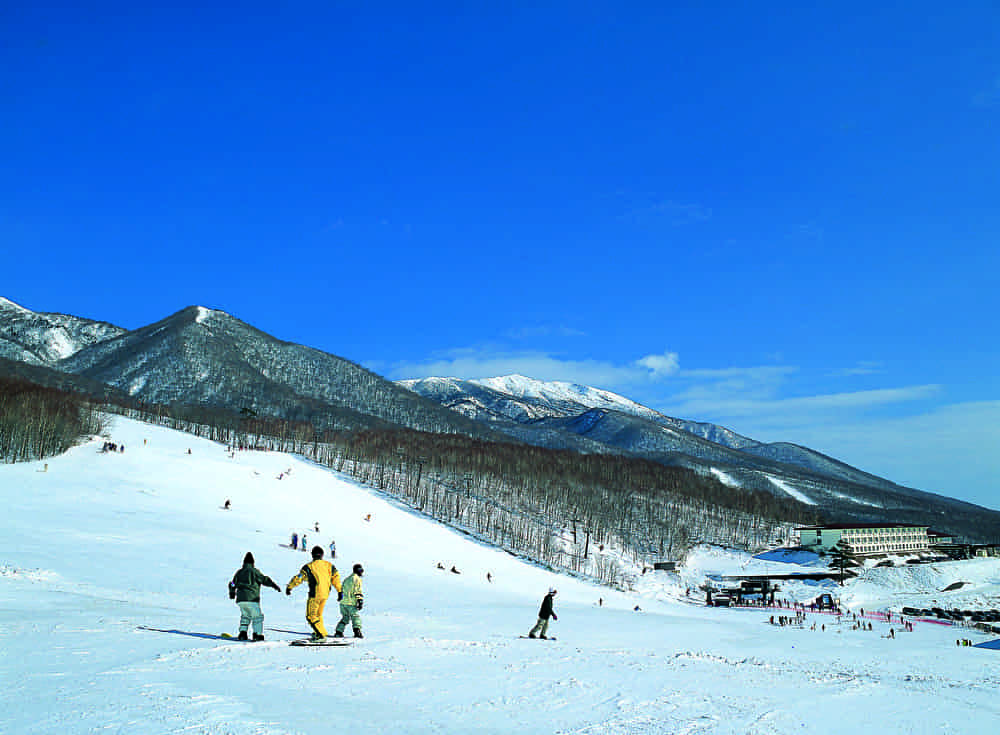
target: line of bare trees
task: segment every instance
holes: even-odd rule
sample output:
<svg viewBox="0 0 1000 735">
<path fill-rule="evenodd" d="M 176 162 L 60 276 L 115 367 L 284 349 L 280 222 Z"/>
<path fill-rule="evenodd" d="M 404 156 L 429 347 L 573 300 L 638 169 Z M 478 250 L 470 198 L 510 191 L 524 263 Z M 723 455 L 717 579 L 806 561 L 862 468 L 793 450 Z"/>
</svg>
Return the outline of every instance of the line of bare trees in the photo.
<svg viewBox="0 0 1000 735">
<path fill-rule="evenodd" d="M 583 574 L 609 584 L 624 585 L 629 583 L 608 551 L 624 552 L 637 564 L 677 558 L 694 545 L 705 542 L 752 549 L 787 535 L 791 524 L 817 522 L 814 508 L 762 491 L 733 490 L 715 479 L 681 468 L 667 467 L 651 461 L 610 455 L 587 455 L 515 443 L 489 442 L 455 434 L 437 434 L 397 428 L 348 432 L 318 431 L 311 424 L 201 408 L 136 406 L 117 410 L 239 448 L 292 452 L 328 466 L 399 500 L 429 516 L 507 550 L 552 567 Z"/>
<path fill-rule="evenodd" d="M 609 584 L 628 585 L 611 549 L 641 565 L 660 559 L 676 559 L 694 544 L 708 542 L 753 549 L 787 533 L 790 523 L 816 522 L 815 509 L 762 491 L 733 490 L 711 477 L 641 459 L 548 449 L 512 442 L 490 442 L 466 436 L 393 428 L 372 428 L 350 432 L 319 431 L 311 424 L 205 407 L 128 404 L 103 403 L 99 408 L 186 431 L 234 447 L 297 453 L 359 480 L 438 520 L 514 553 L 556 568 L 584 574 Z M 5 461 L 25 461 L 63 452 L 82 438 L 107 430 L 101 414 L 85 397 L 15 379 L 1 379 L 0 384 L 0 451 Z"/>
<path fill-rule="evenodd" d="M 36 460 L 62 453 L 81 441 L 103 430 L 105 414 L 97 409 L 85 398 L 78 394 L 41 386 L 18 378 L 0 377 L 0 461 L 9 463 Z"/>
</svg>

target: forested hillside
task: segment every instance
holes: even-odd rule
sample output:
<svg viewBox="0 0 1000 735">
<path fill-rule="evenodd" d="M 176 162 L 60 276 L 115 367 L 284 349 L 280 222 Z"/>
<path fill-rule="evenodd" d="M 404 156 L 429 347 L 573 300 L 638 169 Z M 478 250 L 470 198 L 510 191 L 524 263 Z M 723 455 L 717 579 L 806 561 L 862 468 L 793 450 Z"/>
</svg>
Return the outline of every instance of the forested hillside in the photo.
<svg viewBox="0 0 1000 735">
<path fill-rule="evenodd" d="M 62 453 L 82 440 L 100 432 L 106 424 L 105 414 L 95 409 L 91 403 L 78 394 L 38 385 L 21 379 L 0 376 L 0 462 L 16 462 L 41 459 Z"/>
<path fill-rule="evenodd" d="M 124 415 L 150 420 L 224 443 L 235 451 L 283 451 L 297 453 L 361 481 L 434 518 L 519 555 L 556 568 L 581 573 L 610 584 L 625 585 L 620 568 L 601 552 L 606 548 L 627 555 L 638 565 L 678 557 L 697 542 L 713 542 L 739 548 L 758 548 L 788 533 L 791 524 L 818 521 L 817 509 L 764 492 L 734 492 L 715 479 L 681 468 L 670 468 L 646 460 L 604 455 L 587 455 L 514 443 L 488 442 L 460 435 L 431 433 L 395 428 L 349 432 L 317 431 L 311 424 L 198 409 L 197 416 L 180 414 L 164 407 L 116 407 Z"/>
</svg>

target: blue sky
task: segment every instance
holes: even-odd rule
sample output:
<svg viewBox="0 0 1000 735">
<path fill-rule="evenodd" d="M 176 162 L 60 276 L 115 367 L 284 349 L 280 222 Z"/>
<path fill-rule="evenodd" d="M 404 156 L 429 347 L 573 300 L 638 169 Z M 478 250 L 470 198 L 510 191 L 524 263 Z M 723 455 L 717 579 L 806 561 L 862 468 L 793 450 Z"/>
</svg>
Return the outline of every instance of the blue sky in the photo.
<svg viewBox="0 0 1000 735">
<path fill-rule="evenodd" d="M 800 442 L 898 482 L 1000 508 L 1000 392 L 996 286 L 1000 255 L 1000 13 L 994 3 L 829 4 L 827 9 L 782 4 L 607 4 L 281 3 L 153 8 L 122 4 L 6 8 L 0 28 L 0 294 L 35 311 L 60 311 L 137 328 L 194 303 L 224 310 L 272 334 L 347 357 L 392 378 L 445 374 L 471 378 L 512 372 L 609 388 L 673 416 L 717 422 L 758 439 Z"/>
</svg>

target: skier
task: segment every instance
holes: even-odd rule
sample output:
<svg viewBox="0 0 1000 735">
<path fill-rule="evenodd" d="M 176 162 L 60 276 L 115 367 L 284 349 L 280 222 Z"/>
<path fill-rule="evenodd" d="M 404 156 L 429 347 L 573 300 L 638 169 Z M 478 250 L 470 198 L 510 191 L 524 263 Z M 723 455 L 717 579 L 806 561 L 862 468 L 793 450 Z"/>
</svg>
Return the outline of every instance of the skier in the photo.
<svg viewBox="0 0 1000 735">
<path fill-rule="evenodd" d="M 231 503 L 230 499 L 227 498 L 224 503 L 224 509 L 229 510 L 231 507 Z"/>
<path fill-rule="evenodd" d="M 538 621 L 529 633 L 528 638 L 534 638 L 539 637 L 543 639 L 547 639 L 547 631 L 550 617 L 554 620 L 559 620 L 553 609 L 553 599 L 557 592 L 556 588 L 549 588 L 548 593 L 543 599 L 539 612 Z"/>
<path fill-rule="evenodd" d="M 244 558 L 243 565 L 234 575 L 229 584 L 230 598 L 235 600 L 239 607 L 241 614 L 238 640 L 248 640 L 248 628 L 252 622 L 253 628 L 253 641 L 263 641 L 263 616 L 260 606 L 260 588 L 262 584 L 280 592 L 280 587 L 269 577 L 265 575 L 254 566 L 254 558 L 251 552 L 247 552 Z"/>
<path fill-rule="evenodd" d="M 291 535 L 291 548 L 296 549 L 298 548 L 298 534 L 293 532 Z"/>
<path fill-rule="evenodd" d="M 301 548 L 304 552 L 305 551 L 307 547 L 307 540 L 306 533 L 303 533 L 301 537 Z"/>
<path fill-rule="evenodd" d="M 336 558 L 336 547 L 335 540 L 331 539 L 330 545 L 329 546 L 331 557 L 331 559 Z"/>
<path fill-rule="evenodd" d="M 362 565 L 358 563 L 353 565 L 353 573 L 345 580 L 339 597 L 341 618 L 336 627 L 334 637 L 341 638 L 348 622 L 351 622 L 355 638 L 363 638 L 361 619 L 359 613 L 363 606 L 363 599 L 362 576 L 364 572 Z"/>
<path fill-rule="evenodd" d="M 286 587 L 286 595 L 291 595 L 291 590 L 303 582 L 309 581 L 309 594 L 306 610 L 306 620 L 314 631 L 310 640 L 322 642 L 326 639 L 326 631 L 323 621 L 323 612 L 332 588 L 340 595 L 341 581 L 336 567 L 328 561 L 323 560 L 323 549 L 319 546 L 314 546 L 311 552 L 312 561 L 302 567 L 299 573 L 289 581 Z"/>
</svg>

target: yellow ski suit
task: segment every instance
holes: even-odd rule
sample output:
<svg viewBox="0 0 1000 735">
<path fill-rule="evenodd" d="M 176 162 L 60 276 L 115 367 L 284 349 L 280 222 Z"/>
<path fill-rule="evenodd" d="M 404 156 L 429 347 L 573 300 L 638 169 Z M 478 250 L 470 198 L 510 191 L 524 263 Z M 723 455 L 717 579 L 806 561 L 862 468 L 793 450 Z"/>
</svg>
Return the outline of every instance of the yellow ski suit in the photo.
<svg viewBox="0 0 1000 735">
<path fill-rule="evenodd" d="M 286 587 L 286 593 L 290 594 L 292 589 L 304 582 L 309 582 L 309 597 L 307 601 L 306 619 L 318 637 L 326 638 L 326 631 L 323 621 L 323 611 L 332 588 L 339 594 L 341 590 L 341 579 L 335 566 L 329 562 L 321 559 L 315 559 L 309 563 L 303 566 L 298 574 L 291 579 Z"/>
</svg>

